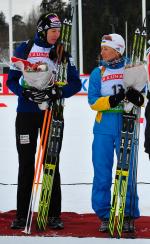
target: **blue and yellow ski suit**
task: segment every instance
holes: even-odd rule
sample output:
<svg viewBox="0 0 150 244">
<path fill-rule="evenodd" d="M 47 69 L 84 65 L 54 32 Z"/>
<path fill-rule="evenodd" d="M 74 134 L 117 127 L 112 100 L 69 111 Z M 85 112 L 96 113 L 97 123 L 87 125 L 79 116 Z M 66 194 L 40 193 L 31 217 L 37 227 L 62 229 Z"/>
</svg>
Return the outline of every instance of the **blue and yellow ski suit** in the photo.
<svg viewBox="0 0 150 244">
<path fill-rule="evenodd" d="M 113 64 L 107 64 L 103 61 L 102 66 L 95 68 L 92 72 L 90 76 L 88 92 L 88 101 L 91 108 L 97 112 L 93 130 L 94 138 L 92 148 L 92 158 L 94 170 L 94 175 L 92 193 L 92 206 L 97 215 L 100 219 L 109 218 L 111 202 L 112 171 L 114 160 L 114 149 L 116 152 L 117 157 L 119 156 L 120 140 L 122 124 L 122 117 L 123 107 L 121 104 L 113 109 L 110 108 L 109 100 L 109 96 L 116 94 L 123 85 L 124 61 L 123 58 L 120 62 Z M 128 183 L 127 198 L 126 202 L 125 215 L 129 217 L 131 208 L 130 204 L 131 188 L 131 172 L 129 175 Z M 134 217 L 139 217 L 138 198 L 136 193 L 135 204 Z M 132 170 L 132 161 L 130 167 L 130 173 Z"/>
</svg>

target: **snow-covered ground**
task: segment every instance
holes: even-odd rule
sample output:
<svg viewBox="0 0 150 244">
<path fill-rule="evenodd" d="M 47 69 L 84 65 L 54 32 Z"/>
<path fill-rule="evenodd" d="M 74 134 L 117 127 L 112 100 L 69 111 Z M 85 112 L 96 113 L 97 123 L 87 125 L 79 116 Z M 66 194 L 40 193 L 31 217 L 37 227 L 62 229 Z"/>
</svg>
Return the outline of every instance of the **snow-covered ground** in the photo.
<svg viewBox="0 0 150 244">
<path fill-rule="evenodd" d="M 86 96 L 75 96 L 69 99 L 66 99 L 64 112 L 65 122 L 64 138 L 62 147 L 60 164 L 62 188 L 62 211 L 65 211 L 81 213 L 92 213 L 93 211 L 91 207 L 91 192 L 93 172 L 91 157 L 91 147 L 93 136 L 92 129 L 95 116 L 95 112 L 91 111 L 88 105 L 87 98 Z M 0 193 L 1 197 L 0 206 L 0 211 L 6 211 L 16 209 L 16 191 L 18 163 L 15 142 L 15 123 L 17 99 L 15 96 L 0 96 L 0 103 L 4 103 L 8 106 L 4 108 L 0 108 L 0 159 L 1 164 L 0 177 Z M 138 172 L 138 189 L 140 201 L 140 207 L 141 215 L 150 215 L 150 196 L 149 192 L 150 184 L 150 162 L 147 154 L 144 153 L 144 124 L 141 124 L 140 133 L 139 159 Z M 125 239 L 118 240 L 106 239 L 88 238 L 84 239 L 74 238 L 40 238 L 33 238 L 38 243 L 47 243 L 49 242 L 54 244 L 59 242 L 64 243 L 86 243 L 103 243 L 113 243 L 119 241 L 123 243 L 130 243 L 130 240 L 123 240 Z M 14 243 L 18 242 L 25 243 L 32 243 L 33 241 L 32 237 L 27 238 L 23 237 L 0 237 L 0 243 Z M 141 240 L 131 240 L 133 243 L 141 243 Z M 142 243 L 148 243 L 149 240 L 142 240 Z M 144 109 L 142 109 L 142 117 L 144 117 Z"/>
<path fill-rule="evenodd" d="M 110 239 L 104 238 L 106 239 L 98 238 L 78 238 L 64 237 L 66 238 L 54 237 L 51 238 L 47 237 L 0 237 L 0 244 L 34 244 L 32 243 L 41 244 L 149 244 L 150 242 L 150 240 L 148 239 L 135 239 L 137 240 L 129 239 Z"/>
</svg>

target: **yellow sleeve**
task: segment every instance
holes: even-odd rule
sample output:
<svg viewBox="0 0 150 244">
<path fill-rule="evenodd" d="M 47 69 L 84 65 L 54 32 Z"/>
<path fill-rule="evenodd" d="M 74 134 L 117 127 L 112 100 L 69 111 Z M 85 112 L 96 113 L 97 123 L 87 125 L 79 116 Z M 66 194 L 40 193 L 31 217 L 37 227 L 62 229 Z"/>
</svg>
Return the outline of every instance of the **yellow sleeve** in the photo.
<svg viewBox="0 0 150 244">
<path fill-rule="evenodd" d="M 109 96 L 105 96 L 107 97 L 100 97 L 99 100 L 98 98 L 94 104 L 90 105 L 91 108 L 96 111 L 100 111 L 109 110 L 110 109 Z"/>
</svg>

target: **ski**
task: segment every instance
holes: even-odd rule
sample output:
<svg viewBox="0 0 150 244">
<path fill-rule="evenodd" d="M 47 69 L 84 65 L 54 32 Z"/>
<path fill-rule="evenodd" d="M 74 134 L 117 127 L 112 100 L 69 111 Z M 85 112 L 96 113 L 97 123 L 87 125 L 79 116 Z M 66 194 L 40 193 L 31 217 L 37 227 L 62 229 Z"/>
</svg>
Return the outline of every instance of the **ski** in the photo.
<svg viewBox="0 0 150 244">
<path fill-rule="evenodd" d="M 139 62 L 143 61 L 144 59 L 145 48 L 146 44 L 146 40 L 147 34 L 145 30 L 143 30 L 141 34 L 140 44 L 139 49 L 138 58 L 139 56 Z"/>
<path fill-rule="evenodd" d="M 123 163 L 120 176 L 120 187 L 119 191 L 120 199 L 118 214 L 117 223 L 117 230 L 119 237 L 121 237 L 124 220 L 124 214 L 126 199 L 127 187 L 128 183 L 129 169 L 130 169 L 131 153 L 133 144 L 133 140 L 135 129 L 135 125 L 136 115 L 132 113 L 125 113 L 123 116 L 123 120 L 125 128 L 125 132 L 124 155 Z M 121 135 L 122 137 L 122 134 Z"/>
<path fill-rule="evenodd" d="M 149 81 L 150 83 L 150 47 L 147 51 L 147 64 L 148 78 L 148 90 L 150 90 L 149 87 L 150 89 Z"/>
<path fill-rule="evenodd" d="M 119 235 L 122 230 L 123 221 L 125 204 L 127 186 L 128 180 L 129 170 L 129 166 L 131 154 L 131 149 L 132 141 L 134 130 L 134 122 L 136 118 L 134 114 L 123 113 L 123 124 L 121 132 L 121 139 L 120 150 L 119 159 L 118 159 L 116 172 L 114 185 L 114 189 L 110 214 L 109 223 L 109 231 L 111 235 L 112 236 L 113 236 L 116 223 L 116 215 L 118 200 L 118 194 L 120 197 L 119 213 L 118 215 L 117 228 Z"/>
<path fill-rule="evenodd" d="M 52 106 L 52 119 L 50 127 L 49 135 L 48 140 L 47 149 L 44 166 L 42 184 L 40 197 L 37 218 L 37 230 L 45 230 L 48 220 L 48 214 L 50 203 L 54 177 L 56 166 L 58 162 L 60 150 L 62 139 L 64 124 L 63 118 L 64 100 L 65 99 L 61 98 L 56 101 Z M 65 85 L 67 78 L 67 67 L 68 63 L 65 57 L 62 61 L 62 55 L 63 51 L 67 52 L 70 51 L 71 42 L 71 36 L 72 18 L 69 20 L 65 19 L 62 26 L 61 38 L 60 43 L 57 47 L 57 52 L 58 58 L 56 61 L 57 67 L 56 80 L 56 84 L 59 86 Z"/>
<path fill-rule="evenodd" d="M 124 116 L 123 124 L 121 132 L 121 136 L 120 151 L 119 158 L 117 164 L 116 172 L 115 177 L 114 187 L 112 199 L 112 203 L 110 212 L 109 225 L 109 231 L 111 235 L 112 236 L 113 236 L 116 222 L 116 214 L 118 199 L 119 189 L 120 183 L 122 172 L 123 163 L 124 155 L 124 150 L 126 138 L 127 126 L 127 122 L 125 117 Z"/>
<path fill-rule="evenodd" d="M 135 31 L 133 40 L 133 44 L 131 58 L 131 62 L 133 65 L 136 61 L 136 59 L 138 52 L 139 46 L 140 32 L 139 28 L 138 27 Z"/>
</svg>

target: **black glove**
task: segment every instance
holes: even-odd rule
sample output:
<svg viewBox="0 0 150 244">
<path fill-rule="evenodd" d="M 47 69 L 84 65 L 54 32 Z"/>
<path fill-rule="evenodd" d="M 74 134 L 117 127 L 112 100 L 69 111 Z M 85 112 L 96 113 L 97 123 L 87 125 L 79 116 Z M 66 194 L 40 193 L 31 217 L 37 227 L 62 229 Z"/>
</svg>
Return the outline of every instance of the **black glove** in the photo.
<svg viewBox="0 0 150 244">
<path fill-rule="evenodd" d="M 113 108 L 117 106 L 125 97 L 125 93 L 123 88 L 121 89 L 120 89 L 119 93 L 118 93 L 115 95 L 110 96 L 109 99 L 110 107 Z"/>
<path fill-rule="evenodd" d="M 150 91 L 148 91 L 147 95 L 147 99 L 150 100 Z"/>
<path fill-rule="evenodd" d="M 48 96 L 50 100 L 54 101 L 58 99 L 62 98 L 62 88 L 57 86 L 58 85 L 52 85 L 54 86 L 49 86 L 44 90 L 42 91 L 44 91 L 46 96 Z"/>
<path fill-rule="evenodd" d="M 26 100 L 29 100 L 36 103 L 40 104 L 44 101 L 47 101 L 48 100 L 48 96 L 46 100 L 45 98 L 45 92 L 37 89 L 35 88 L 25 88 L 24 90 L 23 88 L 22 95 Z"/>
<path fill-rule="evenodd" d="M 143 105 L 142 104 L 144 103 L 144 98 L 142 94 L 137 90 L 131 87 L 127 90 L 126 94 L 125 94 L 128 101 L 139 107 Z"/>
<path fill-rule="evenodd" d="M 45 101 L 56 101 L 54 100 L 58 99 L 62 97 L 62 92 L 61 88 L 60 88 L 57 86 L 49 86 L 49 87 L 43 90 L 39 90 L 35 88 L 29 88 L 23 89 L 22 94 L 24 98 L 33 102 L 40 104 Z"/>
</svg>

